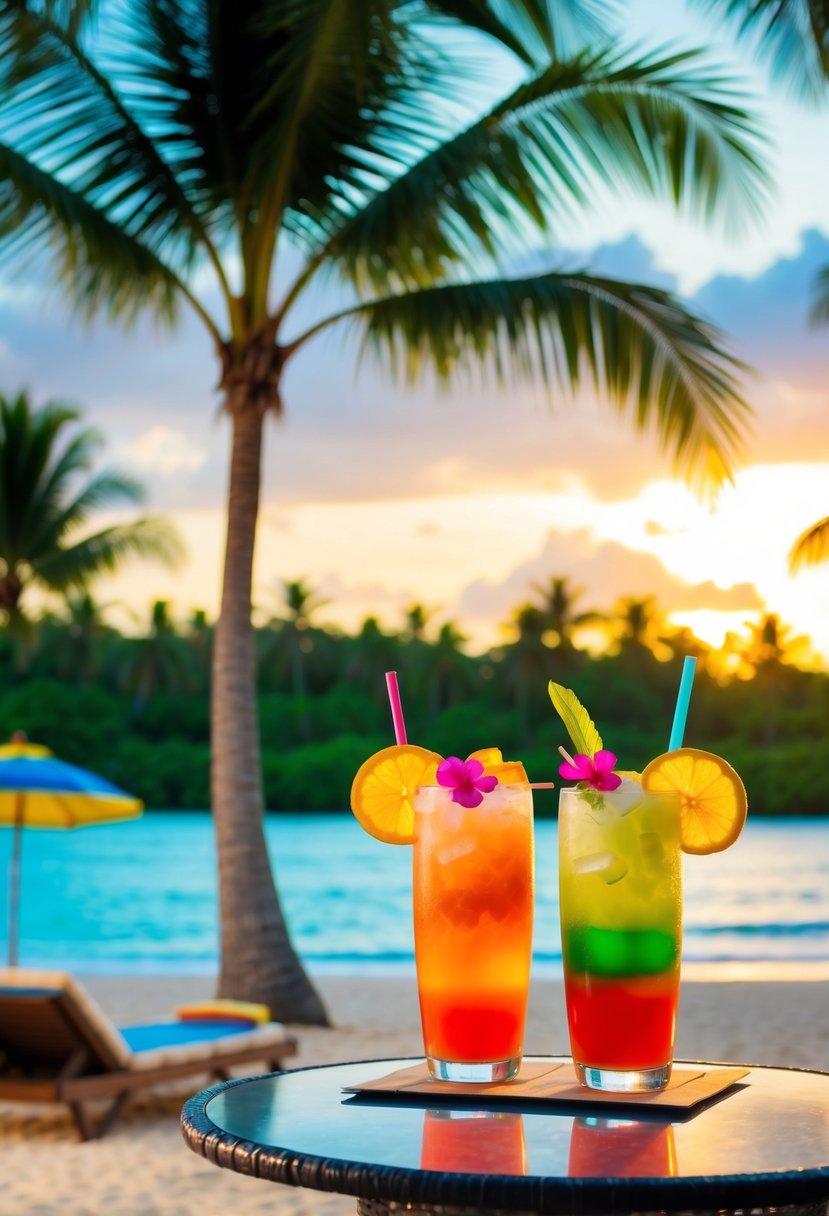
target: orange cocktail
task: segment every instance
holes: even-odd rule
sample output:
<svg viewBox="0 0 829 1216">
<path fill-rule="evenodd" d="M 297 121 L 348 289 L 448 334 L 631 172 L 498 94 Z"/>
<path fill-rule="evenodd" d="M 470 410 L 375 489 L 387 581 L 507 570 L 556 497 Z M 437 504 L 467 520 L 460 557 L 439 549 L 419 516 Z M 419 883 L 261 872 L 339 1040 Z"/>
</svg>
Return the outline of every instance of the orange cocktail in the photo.
<svg viewBox="0 0 829 1216">
<path fill-rule="evenodd" d="M 421 1158 L 421 1169 L 449 1173 L 473 1173 L 493 1175 L 527 1175 L 527 1161 L 522 1114 L 512 1112 L 486 1111 L 463 1111 L 448 1109 L 430 1110 L 424 1112 Z"/>
<path fill-rule="evenodd" d="M 505 1079 L 516 1074 L 521 1063 L 530 971 L 534 890 L 532 792 L 528 784 L 498 784 L 477 806 L 465 807 L 452 800 L 452 790 L 439 786 L 420 787 L 415 798 L 414 895 L 415 954 L 425 1053 L 432 1074 L 445 1079 L 475 1081 Z"/>
</svg>

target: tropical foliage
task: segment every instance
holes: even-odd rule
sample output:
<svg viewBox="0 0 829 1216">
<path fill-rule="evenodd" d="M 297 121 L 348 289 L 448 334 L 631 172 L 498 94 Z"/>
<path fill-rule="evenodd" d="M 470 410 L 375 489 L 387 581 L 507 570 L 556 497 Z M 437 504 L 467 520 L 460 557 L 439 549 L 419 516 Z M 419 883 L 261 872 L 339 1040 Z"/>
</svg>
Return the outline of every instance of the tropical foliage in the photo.
<svg viewBox="0 0 829 1216">
<path fill-rule="evenodd" d="M 26 622 L 24 598 L 31 589 L 71 596 L 72 610 L 80 627 L 83 615 L 92 618 L 92 602 L 82 594 L 94 576 L 117 569 L 133 557 L 150 558 L 171 564 L 182 556 L 182 547 L 172 526 L 161 518 L 146 518 L 90 532 L 88 522 L 91 514 L 120 503 L 136 504 L 142 497 L 141 485 L 124 475 L 110 471 L 92 473 L 95 457 L 103 441 L 95 430 L 78 427 L 79 413 L 67 406 L 53 401 L 35 410 L 24 392 L 11 399 L 0 393 L 0 621 L 19 630 Z M 84 662 L 79 652 L 73 661 Z"/>
<path fill-rule="evenodd" d="M 699 6 L 713 12 L 724 13 L 741 36 L 749 40 L 752 48 L 769 62 L 775 74 L 799 97 L 812 100 L 825 97 L 827 78 L 829 74 L 829 5 L 826 0 L 697 0 Z"/>
<path fill-rule="evenodd" d="M 325 1014 L 290 948 L 264 849 L 251 590 L 264 417 L 284 412 L 284 370 L 315 336 L 335 325 L 346 326 L 393 371 L 410 380 L 428 370 L 445 382 L 470 374 L 498 384 L 529 380 L 566 394 L 587 383 L 640 429 L 649 429 L 683 472 L 710 484 L 726 477 L 741 449 L 747 410 L 737 391 L 738 368 L 718 332 L 664 290 L 554 266 L 530 276 L 505 274 L 510 257 L 548 240 L 563 217 L 594 197 L 597 186 L 645 191 L 702 218 L 752 213 L 765 188 L 751 122 L 735 91 L 695 53 L 648 54 L 615 48 L 596 0 L 367 0 L 357 5 L 339 0 L 112 0 L 5 0 L 0 7 L 0 234 L 6 267 L 44 259 L 76 309 L 130 319 L 145 309 L 168 321 L 185 305 L 196 311 L 212 344 L 233 436 L 222 606 L 214 637 L 211 797 L 219 847 L 223 994 L 266 1000 L 283 1017 L 321 1021 Z M 482 54 L 518 83 L 503 97 L 483 96 Z M 322 285 L 339 283 L 314 321 Z"/>
<path fill-rule="evenodd" d="M 792 548 L 789 561 L 792 572 L 796 572 L 804 566 L 817 564 L 829 560 L 829 517 L 826 517 L 805 530 L 799 537 Z"/>
<path fill-rule="evenodd" d="M 628 598 L 600 615 L 609 650 L 591 659 L 577 628 L 566 645 L 544 626 L 555 620 L 562 596 L 571 604 L 578 598 L 568 579 L 555 579 L 560 588 L 553 607 L 539 594 L 529 632 L 534 668 L 524 666 L 525 651 L 515 640 L 472 658 L 462 646 L 459 631 L 451 622 L 434 620 L 412 638 L 410 611 L 397 630 L 384 630 L 372 619 L 351 635 L 309 623 L 302 632 L 303 692 L 298 695 L 271 655 L 290 652 L 291 616 L 278 617 L 257 630 L 265 796 L 270 810 L 345 810 L 353 773 L 370 752 L 391 742 L 391 723 L 381 671 L 394 667 L 400 674 L 410 737 L 445 754 L 462 754 L 491 743 L 524 760 L 537 780 L 554 776 L 558 744 L 568 745 L 545 690 L 550 679 L 576 689 L 595 715 L 602 736 L 626 767 L 637 768 L 665 748 L 683 653 L 695 652 L 700 658 L 686 740 L 730 758 L 747 780 L 752 814 L 829 814 L 821 768 L 829 703 L 829 675 L 798 668 L 802 643 L 778 617 L 770 613 L 716 651 L 688 633 L 668 627 L 658 604 L 648 602 L 647 629 L 639 629 L 641 599 Z M 209 711 L 204 689 L 209 678 L 209 656 L 201 640 L 210 628 L 202 613 L 178 627 L 167 605 L 156 605 L 144 636 L 125 637 L 95 621 L 94 605 L 73 603 L 67 612 L 38 622 L 38 646 L 24 651 L 8 632 L 0 637 L 0 738 L 21 727 L 68 759 L 92 766 L 158 808 L 204 809 L 209 803 Z M 145 672 L 144 696 L 123 697 L 125 675 Z M 556 799 L 539 794 L 539 812 L 551 815 Z M 584 609 L 593 636 L 599 615 Z M 300 580 L 309 604 L 316 600 L 307 580 Z M 521 612 L 510 613 L 510 638 Z"/>
</svg>

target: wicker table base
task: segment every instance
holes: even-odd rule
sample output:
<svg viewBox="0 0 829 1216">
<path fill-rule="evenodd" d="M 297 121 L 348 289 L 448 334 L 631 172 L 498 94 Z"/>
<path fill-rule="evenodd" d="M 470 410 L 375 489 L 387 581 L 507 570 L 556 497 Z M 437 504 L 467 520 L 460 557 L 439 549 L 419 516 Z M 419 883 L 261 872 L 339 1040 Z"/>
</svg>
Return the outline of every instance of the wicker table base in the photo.
<svg viewBox="0 0 829 1216">
<path fill-rule="evenodd" d="M 357 1199 L 357 1216 L 534 1216 L 530 1213 L 519 1213 L 512 1211 L 494 1210 L 438 1205 L 423 1205 L 362 1199 Z M 829 1204 L 822 1201 L 816 1204 L 733 1208 L 699 1211 L 686 1210 L 670 1214 L 670 1216 L 829 1216 Z M 632 1212 L 628 1216 L 668 1216 L 663 1209 L 657 1212 Z"/>
</svg>

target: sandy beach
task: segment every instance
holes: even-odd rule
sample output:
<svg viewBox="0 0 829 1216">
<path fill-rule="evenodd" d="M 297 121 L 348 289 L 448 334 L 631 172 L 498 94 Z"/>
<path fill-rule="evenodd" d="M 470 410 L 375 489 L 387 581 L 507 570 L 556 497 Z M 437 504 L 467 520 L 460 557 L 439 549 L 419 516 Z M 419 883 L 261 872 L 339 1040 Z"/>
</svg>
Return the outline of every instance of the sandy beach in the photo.
<svg viewBox="0 0 829 1216">
<path fill-rule="evenodd" d="M 179 1133 L 178 1116 L 183 1098 L 201 1085 L 185 1083 L 177 1093 L 141 1096 L 104 1140 L 81 1144 L 68 1114 L 61 1109 L 0 1104 L 3 1175 L 0 1216 L 241 1216 L 278 1212 L 291 1216 L 343 1216 L 354 1211 L 353 1199 L 278 1186 L 216 1169 L 186 1149 Z M 814 1067 L 829 1070 L 829 1021 L 826 1017 L 827 982 L 758 980 L 735 982 L 689 982 L 684 985 L 677 1044 L 677 1057 Z M 414 1055 L 421 1049 L 414 980 L 337 976 L 317 980 L 335 1024 L 331 1029 L 296 1028 L 301 1051 L 294 1065 Z M 159 1019 L 181 1001 L 211 995 L 211 978 L 99 977 L 85 978 L 86 985 L 119 1025 Z M 527 1039 L 528 1054 L 567 1052 L 562 984 L 537 980 L 532 992 Z"/>
</svg>

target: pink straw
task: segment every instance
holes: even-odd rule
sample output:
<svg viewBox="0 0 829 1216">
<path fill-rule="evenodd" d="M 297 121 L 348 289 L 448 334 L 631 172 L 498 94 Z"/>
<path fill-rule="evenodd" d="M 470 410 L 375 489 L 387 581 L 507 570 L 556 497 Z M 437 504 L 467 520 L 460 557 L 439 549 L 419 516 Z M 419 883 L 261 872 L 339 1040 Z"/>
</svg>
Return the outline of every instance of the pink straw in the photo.
<svg viewBox="0 0 829 1216">
<path fill-rule="evenodd" d="M 407 743 L 407 736 L 396 672 L 389 670 L 385 675 L 393 722 L 396 742 L 399 746 Z"/>
</svg>

